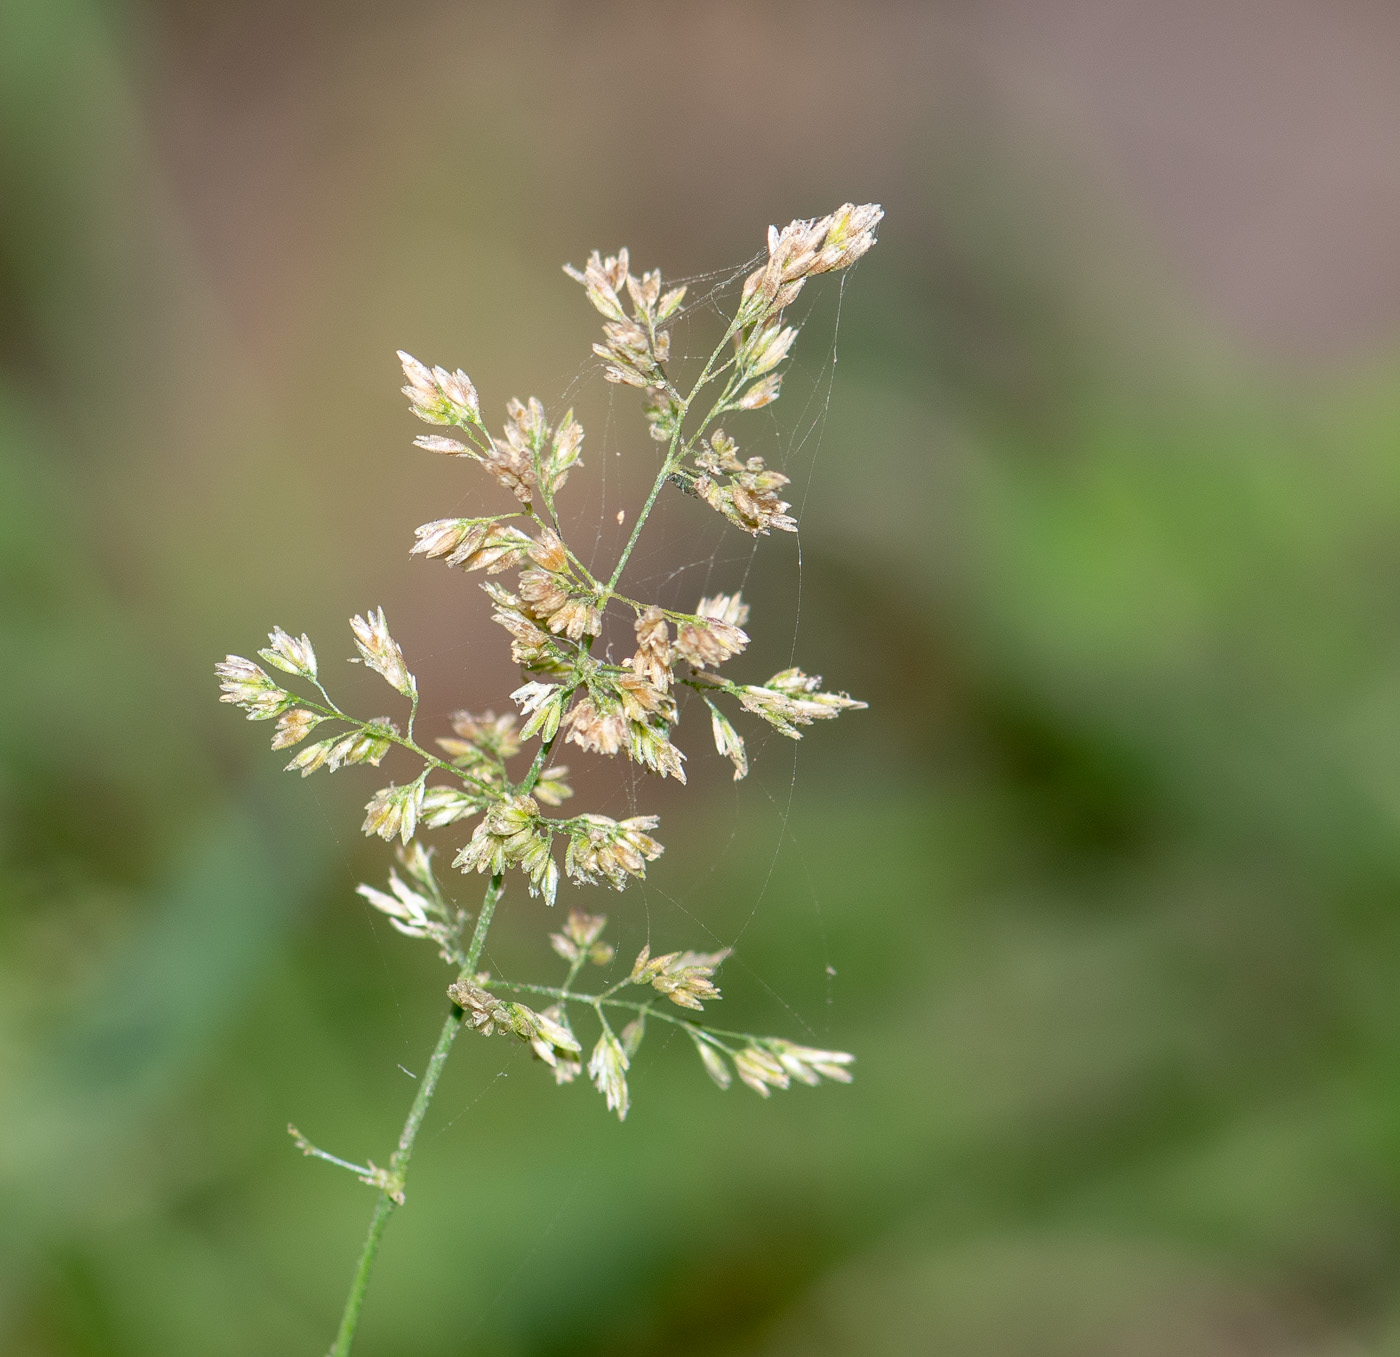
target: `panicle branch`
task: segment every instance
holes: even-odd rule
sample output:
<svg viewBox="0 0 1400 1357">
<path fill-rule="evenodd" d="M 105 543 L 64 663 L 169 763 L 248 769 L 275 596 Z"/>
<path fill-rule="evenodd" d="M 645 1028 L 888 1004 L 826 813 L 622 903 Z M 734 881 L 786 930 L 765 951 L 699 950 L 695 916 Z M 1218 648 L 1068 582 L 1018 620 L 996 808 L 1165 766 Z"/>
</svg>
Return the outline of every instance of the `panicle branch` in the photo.
<svg viewBox="0 0 1400 1357">
<path fill-rule="evenodd" d="M 570 990 L 584 966 L 610 967 L 616 948 L 602 937 L 607 918 L 574 910 L 549 944 L 570 969 L 560 987 L 522 986 L 556 1000 L 541 1012 L 496 995 L 475 964 L 505 874 L 516 873 L 551 906 L 562 881 L 623 889 L 663 853 L 656 816 L 549 815 L 574 795 L 558 755 L 561 743 L 685 783 L 687 759 L 674 738 L 687 706 L 707 715 L 714 744 L 739 780 L 749 772 L 749 750 L 733 719 L 752 716 L 794 740 L 808 725 L 866 705 L 791 667 L 757 685 L 728 676 L 750 644 L 750 608 L 737 591 L 700 598 L 687 613 L 658 600 L 628 599 L 615 591 L 656 501 L 668 484 L 696 497 L 748 535 L 798 530 L 783 492 L 789 477 L 741 449 L 719 422 L 775 402 L 800 329 L 786 313 L 809 279 L 850 266 L 871 248 L 882 209 L 846 204 L 829 215 L 769 229 L 766 260 L 748 275 L 718 345 L 697 372 L 684 379 L 671 342 L 687 288 L 664 286 L 659 270 L 633 272 L 627 249 L 567 270 L 602 318 L 603 341 L 594 345 L 607 381 L 639 389 L 647 432 L 666 447 L 652 486 L 605 584 L 570 547 L 554 502 L 581 461 L 584 431 L 570 409 L 553 421 L 538 398 L 508 400 L 499 434 L 489 430 L 469 375 L 399 353 L 410 411 L 439 430 L 413 440 L 423 450 L 478 463 L 504 504 L 475 516 L 436 518 L 417 527 L 409 554 L 478 573 L 523 679 L 509 697 L 519 712 L 455 712 L 431 752 L 416 741 L 419 685 L 380 607 L 349 619 L 357 657 L 409 704 L 405 721 L 352 716 L 331 699 L 311 639 L 274 628 L 258 658 L 310 690 L 300 695 L 255 662 L 232 654 L 216 666 L 222 697 L 255 720 L 274 720 L 273 749 L 298 749 L 286 767 L 301 774 L 379 763 L 396 747 L 418 762 L 416 777 L 377 789 L 367 804 L 363 832 L 399 843 L 386 888 L 361 884 L 357 893 L 402 935 L 429 942 L 461 974 L 448 992 L 472 1030 L 521 1039 L 563 1084 L 583 1072 L 583 1049 L 565 1014 L 569 1004 L 590 1008 L 601 1032 L 585 1064 L 591 1081 L 621 1118 L 630 1106 L 627 1075 L 650 1017 L 685 1027 L 709 1076 L 723 1089 L 737 1078 L 763 1096 L 792 1082 L 848 1081 L 852 1056 L 708 1027 L 694 1016 L 721 997 L 714 976 L 729 952 L 642 951 L 625 977 L 595 995 Z M 453 867 L 493 879 L 473 943 L 463 944 L 468 915 L 443 892 L 421 835 L 458 827 Z M 630 613 L 629 653 L 615 663 L 592 652 L 609 618 Z M 635 1014 L 619 1033 L 607 1021 L 610 1008 Z M 647 991 L 646 1002 L 614 996 L 629 985 Z"/>
</svg>

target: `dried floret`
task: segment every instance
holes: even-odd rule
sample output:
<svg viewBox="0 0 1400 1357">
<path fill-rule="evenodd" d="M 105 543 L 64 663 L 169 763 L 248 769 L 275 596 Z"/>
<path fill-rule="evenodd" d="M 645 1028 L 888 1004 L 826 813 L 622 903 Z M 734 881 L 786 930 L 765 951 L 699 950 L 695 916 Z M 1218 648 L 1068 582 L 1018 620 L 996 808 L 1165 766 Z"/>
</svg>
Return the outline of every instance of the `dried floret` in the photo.
<svg viewBox="0 0 1400 1357">
<path fill-rule="evenodd" d="M 810 1048 L 777 1038 L 769 1038 L 764 1045 L 775 1055 L 786 1072 L 794 1079 L 811 1086 L 817 1085 L 822 1077 L 838 1082 L 851 1083 L 853 1077 L 849 1068 L 856 1058 L 851 1053 Z"/>
<path fill-rule="evenodd" d="M 845 695 L 818 691 L 821 683 L 821 676 L 807 676 L 799 668 L 791 668 L 773 676 L 763 686 L 746 686 L 736 691 L 741 704 L 747 710 L 765 719 L 781 733 L 795 739 L 801 738 L 801 732 L 795 727 L 810 724 L 816 720 L 834 718 L 844 710 L 862 709 L 869 705 Z"/>
<path fill-rule="evenodd" d="M 315 679 L 317 672 L 317 660 L 310 640 L 304 632 L 299 638 L 294 638 L 279 627 L 275 627 L 269 635 L 270 646 L 258 652 L 261 658 L 286 672 L 302 677 Z"/>
<path fill-rule="evenodd" d="M 537 802 L 529 796 L 505 796 L 493 803 L 475 829 L 472 838 L 459 852 L 453 863 L 464 872 L 474 871 L 499 875 L 509 866 L 517 866 L 529 877 L 531 894 L 543 895 L 547 904 L 553 905 L 560 875 L 551 851 L 552 833 L 539 819 Z"/>
<path fill-rule="evenodd" d="M 702 1010 L 704 1002 L 720 999 L 720 993 L 710 978 L 730 953 L 729 948 L 712 953 L 678 952 L 652 957 L 648 944 L 637 957 L 629 977 L 630 983 L 647 984 L 679 1006 L 694 1010 Z"/>
<path fill-rule="evenodd" d="M 748 645 L 749 637 L 740 627 L 722 618 L 698 615 L 680 623 L 675 647 L 678 653 L 697 669 L 716 666 L 738 654 Z M 713 601 L 701 600 L 701 608 Z"/>
<path fill-rule="evenodd" d="M 664 720 L 628 720 L 626 726 L 626 750 L 632 761 L 664 777 L 669 775 L 684 784 L 686 780 L 683 764 L 685 756 L 669 739 L 669 727 Z"/>
<path fill-rule="evenodd" d="M 563 801 L 573 796 L 573 788 L 564 780 L 569 773 L 568 765 L 555 765 L 542 771 L 532 793 L 536 800 L 543 804 L 555 807 L 562 805 Z"/>
<path fill-rule="evenodd" d="M 590 1077 L 599 1091 L 605 1095 L 608 1110 L 617 1112 L 620 1121 L 625 1119 L 629 1106 L 629 1092 L 625 1075 L 631 1062 L 611 1029 L 605 1029 L 593 1051 L 588 1066 Z"/>
<path fill-rule="evenodd" d="M 787 1089 L 789 1085 L 789 1075 L 779 1060 L 770 1052 L 753 1045 L 748 1045 L 733 1056 L 735 1067 L 741 1081 L 765 1098 L 769 1097 L 771 1088 Z"/>
<path fill-rule="evenodd" d="M 568 659 L 548 632 L 544 630 L 523 611 L 519 597 L 489 582 L 482 586 L 497 605 L 491 618 L 511 633 L 513 640 L 511 650 L 513 661 L 528 669 L 541 670 L 560 670 L 567 667 Z"/>
<path fill-rule="evenodd" d="M 501 440 L 494 442 L 483 460 L 488 471 L 494 476 L 523 503 L 529 503 L 537 484 L 536 466 L 548 431 L 543 406 L 536 398 L 531 397 L 526 405 L 513 398 L 507 405 L 508 420 Z"/>
<path fill-rule="evenodd" d="M 775 401 L 780 393 L 782 374 L 772 373 L 748 387 L 734 402 L 736 408 L 744 410 L 754 410 L 762 408 Z"/>
<path fill-rule="evenodd" d="M 416 436 L 413 440 L 414 446 L 443 455 L 454 456 L 476 456 L 475 451 L 456 439 L 439 435 L 425 435 Z"/>
<path fill-rule="evenodd" d="M 522 1003 L 500 1000 L 487 989 L 471 981 L 463 979 L 455 982 L 448 988 L 448 996 L 463 1010 L 465 1019 L 472 1028 L 487 1036 L 500 1032 L 512 1035 L 532 1046 L 537 1056 L 551 1066 L 555 1066 L 560 1055 L 570 1059 L 581 1055 L 581 1047 L 555 1008 L 539 1014 Z"/>
<path fill-rule="evenodd" d="M 558 575 L 542 569 L 527 569 L 521 573 L 517 587 L 518 596 L 525 609 L 538 620 L 546 623 L 551 616 L 565 606 L 570 597 L 567 581 Z"/>
<path fill-rule="evenodd" d="M 469 767 L 488 760 L 507 760 L 515 756 L 521 748 L 521 737 L 517 730 L 518 718 L 510 712 L 499 717 L 489 710 L 479 715 L 463 711 L 453 712 L 448 719 L 457 738 L 439 737 L 437 742 L 460 766 Z"/>
<path fill-rule="evenodd" d="M 357 893 L 389 918 L 391 925 L 407 937 L 427 939 L 436 943 L 442 958 L 450 964 L 460 965 L 459 935 L 466 916 L 460 911 L 451 911 L 436 898 L 436 885 L 428 894 L 412 889 L 392 870 L 389 879 L 390 892 L 386 893 L 364 884 L 357 886 Z M 428 883 L 432 880 L 426 854 L 416 844 L 399 851 L 405 862 L 414 860 L 415 849 L 420 867 L 417 876 Z"/>
<path fill-rule="evenodd" d="M 294 697 L 279 686 L 261 667 L 240 656 L 229 655 L 214 668 L 221 681 L 222 696 L 218 700 L 240 706 L 247 712 L 249 720 L 264 720 L 279 716 L 295 702 Z"/>
<path fill-rule="evenodd" d="M 442 425 L 458 425 L 480 427 L 479 399 L 470 378 L 460 369 L 450 372 L 440 366 L 431 369 L 402 350 L 398 354 L 407 382 L 402 391 L 408 398 L 415 414 L 427 422 Z"/>
<path fill-rule="evenodd" d="M 679 430 L 683 409 L 664 387 L 648 387 L 645 393 L 643 411 L 651 438 L 662 443 L 670 443 Z"/>
<path fill-rule="evenodd" d="M 565 860 L 565 871 L 575 881 L 593 883 L 601 875 L 617 890 L 625 889 L 629 875 L 644 879 L 646 862 L 659 856 L 664 849 L 647 831 L 655 828 L 659 822 L 656 816 L 638 816 L 619 822 L 600 815 L 587 814 L 575 817 L 570 823 L 570 838 Z"/>
<path fill-rule="evenodd" d="M 286 767 L 286 771 L 298 771 L 304 777 L 324 766 L 332 772 L 344 766 L 363 764 L 377 766 L 388 752 L 398 734 L 397 726 L 387 718 L 378 718 L 359 727 L 347 734 L 329 737 L 302 749 Z"/>
<path fill-rule="evenodd" d="M 645 1035 L 646 1021 L 646 1014 L 644 1010 L 633 1020 L 624 1026 L 618 1036 L 619 1043 L 630 1061 L 636 1054 Z"/>
<path fill-rule="evenodd" d="M 788 477 L 766 466 L 763 458 L 755 456 L 745 461 L 739 461 L 737 444 L 718 429 L 694 460 L 702 474 L 686 482 L 688 488 L 737 526 L 753 535 L 765 535 L 773 529 L 796 532 L 797 524 L 786 512 L 790 505 L 775 493 L 790 481 Z"/>
<path fill-rule="evenodd" d="M 710 597 L 702 597 L 696 608 L 696 614 L 701 617 L 713 619 L 734 627 L 741 627 L 747 623 L 750 615 L 750 606 L 743 601 L 740 593 L 736 591 L 733 595 L 720 594 Z"/>
<path fill-rule="evenodd" d="M 606 319 L 621 320 L 626 318 L 618 293 L 625 285 L 629 272 L 629 255 L 625 246 L 617 256 L 609 256 L 605 261 L 597 251 L 593 251 L 584 270 L 580 271 L 568 264 L 563 269 L 570 277 L 584 285 L 589 300 Z"/>
<path fill-rule="evenodd" d="M 542 530 L 529 547 L 527 555 L 547 572 L 557 574 L 568 569 L 568 557 L 563 542 L 555 532 L 547 528 Z"/>
<path fill-rule="evenodd" d="M 741 332 L 736 336 L 736 361 L 749 379 L 758 378 L 772 371 L 786 358 L 798 333 L 795 328 L 782 326 L 776 319 L 747 333 Z"/>
<path fill-rule="evenodd" d="M 562 932 L 550 934 L 550 942 L 556 953 L 570 963 L 585 959 L 598 966 L 607 965 L 613 958 L 616 952 L 612 946 L 599 940 L 607 921 L 605 915 L 593 915 L 572 908 Z"/>
<path fill-rule="evenodd" d="M 494 519 L 440 519 L 421 526 L 414 531 L 418 539 L 410 553 L 445 558 L 448 565 L 471 571 L 483 569 L 489 574 L 497 574 L 520 563 L 531 544 L 531 539 L 517 528 Z"/>
<path fill-rule="evenodd" d="M 522 739 L 538 734 L 543 743 L 552 740 L 560 723 L 564 699 L 564 691 L 561 685 L 543 683 L 536 681 L 524 685 L 511 694 L 511 699 L 521 706 L 521 714 L 530 716 L 520 733 Z"/>
<path fill-rule="evenodd" d="M 314 727 L 326 718 L 303 708 L 293 708 L 279 716 L 271 747 L 275 750 L 292 747 L 301 742 Z"/>
<path fill-rule="evenodd" d="M 402 787 L 393 785 L 376 792 L 366 807 L 366 817 L 361 831 L 367 835 L 376 834 L 387 841 L 397 836 L 406 844 L 416 831 L 421 811 L 424 791 L 421 779 Z"/>
<path fill-rule="evenodd" d="M 706 698 L 705 700 L 711 714 L 713 735 L 717 751 L 730 759 L 735 769 L 734 780 L 740 780 L 747 775 L 748 767 L 745 743 L 728 720 L 713 702 Z"/>
<path fill-rule="evenodd" d="M 564 1006 L 558 1003 L 539 1013 L 541 1035 L 549 1039 L 555 1059 L 547 1061 L 551 1066 L 557 1086 L 572 1082 L 582 1072 L 581 1048 L 570 1026 Z M 536 1047 L 536 1055 L 541 1051 Z"/>
<path fill-rule="evenodd" d="M 618 712 L 600 713 L 591 697 L 577 702 L 560 723 L 568 728 L 567 739 L 586 751 L 613 756 L 623 747 L 627 735 L 625 718 Z"/>
<path fill-rule="evenodd" d="M 677 313 L 686 291 L 684 286 L 662 293 L 661 272 L 653 270 L 638 278 L 630 273 L 628 251 L 624 249 L 604 260 L 595 250 L 582 272 L 566 264 L 565 273 L 584 285 L 590 301 L 604 318 L 605 344 L 593 344 L 594 353 L 606 360 L 603 374 L 606 380 L 648 389 L 649 402 L 655 401 L 656 393 L 665 394 L 666 382 L 662 366 L 670 355 L 670 332 L 661 327 Z M 630 315 L 623 304 L 621 293 L 625 290 L 631 305 Z"/>
<path fill-rule="evenodd" d="M 673 680 L 672 666 L 673 654 L 669 639 L 669 632 L 663 611 L 658 607 L 652 605 L 639 614 L 634 627 L 637 640 L 637 651 L 630 664 L 633 674 L 663 693 L 668 691 Z"/>
<path fill-rule="evenodd" d="M 416 693 L 416 679 L 407 669 L 401 649 L 388 631 L 383 609 L 368 611 L 367 617 L 355 616 L 349 620 L 357 648 L 366 664 L 384 677 L 387 682 L 404 696 L 413 697 Z"/>
<path fill-rule="evenodd" d="M 419 810 L 421 823 L 424 827 L 434 829 L 446 827 L 480 811 L 484 805 L 484 798 L 479 794 L 473 794 L 445 784 L 427 788 L 424 792 Z"/>
<path fill-rule="evenodd" d="M 849 266 L 867 252 L 875 241 L 874 230 L 884 213 L 877 203 L 858 207 L 847 203 L 833 213 L 819 219 L 793 221 L 781 231 L 770 226 L 768 234 L 768 261 L 745 280 L 739 318 L 743 324 L 761 323 L 790 304 L 810 276 Z"/>
<path fill-rule="evenodd" d="M 578 641 L 585 635 L 598 635 L 601 629 L 601 614 L 592 595 L 579 591 L 563 576 L 544 569 L 529 569 L 521 573 L 518 589 L 520 603 L 529 615 L 546 626 L 550 632 L 567 636 L 569 640 Z"/>
<path fill-rule="evenodd" d="M 548 453 L 542 461 L 542 474 L 551 497 L 561 488 L 567 478 L 568 472 L 581 461 L 580 452 L 584 434 L 581 424 L 574 418 L 572 410 L 568 410 L 560 421 L 551 438 Z"/>
<path fill-rule="evenodd" d="M 732 1074 L 724 1057 L 711 1039 L 706 1038 L 697 1029 L 691 1029 L 691 1036 L 707 1073 L 721 1090 L 729 1089 L 732 1081 Z"/>
</svg>

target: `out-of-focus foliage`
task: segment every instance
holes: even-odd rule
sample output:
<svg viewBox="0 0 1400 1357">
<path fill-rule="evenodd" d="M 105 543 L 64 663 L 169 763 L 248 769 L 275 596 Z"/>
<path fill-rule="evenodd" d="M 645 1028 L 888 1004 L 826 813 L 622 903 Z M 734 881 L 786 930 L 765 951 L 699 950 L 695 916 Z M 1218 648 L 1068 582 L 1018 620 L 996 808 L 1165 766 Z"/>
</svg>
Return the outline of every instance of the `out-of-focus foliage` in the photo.
<svg viewBox="0 0 1400 1357">
<path fill-rule="evenodd" d="M 466 36 L 429 5 L 391 36 L 367 13 L 230 14 L 37 0 L 0 8 L 0 1350 L 29 1357 L 303 1354 L 325 1349 L 372 1198 L 346 1176 L 296 1155 L 284 1123 L 353 1158 L 387 1154 L 442 1010 L 441 976 L 352 894 L 383 862 L 355 831 L 367 783 L 297 784 L 215 698 L 213 660 L 258 645 L 264 618 L 326 634 L 353 610 L 388 605 L 440 714 L 502 688 L 466 587 L 407 561 L 412 526 L 460 500 L 454 469 L 411 452 L 391 355 L 405 343 L 465 365 L 498 411 L 508 370 L 562 398 L 593 323 L 555 264 L 625 240 L 670 271 L 760 247 L 750 224 L 878 198 L 890 219 L 841 306 L 839 374 L 807 357 L 817 431 L 787 457 L 803 525 L 801 649 L 829 679 L 872 705 L 815 741 L 755 741 L 748 783 L 711 761 L 702 812 L 662 804 L 669 853 L 615 915 L 626 955 L 703 931 L 737 950 L 726 971 L 726 1017 L 860 1055 L 854 1086 L 769 1101 L 714 1089 L 679 1041 L 637 1067 L 634 1114 L 620 1127 L 582 1087 L 557 1090 L 527 1055 L 464 1037 L 433 1111 L 365 1313 L 364 1354 L 732 1354 L 736 1357 L 1383 1354 L 1400 1339 L 1400 409 L 1387 360 L 1360 376 L 1285 383 L 1189 332 L 1144 284 L 1130 305 L 1085 306 L 1097 263 L 1057 244 L 1044 199 L 1010 172 L 926 180 L 919 146 L 865 157 L 858 135 L 800 149 L 749 121 L 683 134 L 684 175 L 646 127 L 621 150 L 608 97 L 566 105 L 575 50 L 609 46 L 543 7 L 480 22 L 487 59 L 447 84 L 430 35 Z M 852 37 L 848 68 L 798 45 L 780 89 L 808 99 L 880 81 L 879 42 Z M 667 521 L 698 563 L 683 584 L 733 588 L 750 563 L 684 502 Z M 746 78 L 742 38 L 662 18 L 677 61 Z M 553 916 L 516 891 L 491 964 L 538 963 Z M 625 507 L 647 446 L 599 445 L 596 506 Z M 754 605 L 799 581 L 791 544 L 763 542 Z M 596 374 L 568 399 L 608 413 Z M 243 173 L 265 196 L 242 204 L 224 184 Z M 903 30 L 876 14 L 892 63 Z M 637 13 L 599 20 L 620 43 Z"/>
</svg>

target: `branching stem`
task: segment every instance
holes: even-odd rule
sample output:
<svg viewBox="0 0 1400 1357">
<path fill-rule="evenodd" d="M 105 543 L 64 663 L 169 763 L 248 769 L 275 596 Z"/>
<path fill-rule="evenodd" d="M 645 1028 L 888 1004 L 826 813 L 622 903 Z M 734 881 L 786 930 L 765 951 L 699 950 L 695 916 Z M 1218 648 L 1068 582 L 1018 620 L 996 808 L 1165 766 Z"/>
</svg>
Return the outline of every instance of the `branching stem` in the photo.
<svg viewBox="0 0 1400 1357">
<path fill-rule="evenodd" d="M 582 1004 L 596 1010 L 602 1007 L 617 1008 L 643 1014 L 649 1019 L 654 1019 L 686 1029 L 746 1043 L 764 1040 L 757 1035 L 713 1027 L 666 1012 L 649 1001 L 622 1000 L 609 997 L 629 981 L 623 981 L 600 994 L 586 994 L 573 992 L 567 988 L 514 982 L 498 977 L 493 983 L 504 989 L 550 997 L 566 1002 Z"/>
<path fill-rule="evenodd" d="M 450 1050 L 463 1024 L 463 1011 L 454 1005 L 445 1019 L 388 1168 L 386 1177 L 392 1186 L 381 1189 L 355 1271 L 335 1341 L 328 1357 L 348 1357 L 379 1246 L 389 1219 L 400 1200 L 416 1136 L 427 1113 Z M 494 875 L 487 888 L 460 978 L 469 979 L 475 974 L 494 912 L 503 890 L 502 876 Z"/>
<path fill-rule="evenodd" d="M 707 360 L 705 366 L 690 393 L 681 404 L 675 431 L 668 446 L 667 455 L 633 527 L 632 531 L 607 584 L 604 600 L 611 597 L 661 491 L 667 480 L 722 407 L 729 392 L 728 384 L 724 395 L 714 405 L 699 428 L 686 440 L 682 440 L 682 427 L 692 404 L 701 390 L 717 375 L 716 365 L 733 337 L 736 327 L 732 322 L 720 342 Z"/>
<path fill-rule="evenodd" d="M 463 1022 L 463 1011 L 455 1005 L 445 1019 L 388 1168 L 361 1252 L 330 1357 L 348 1357 L 379 1246 L 389 1219 L 403 1195 L 404 1182 L 416 1135 L 430 1104 L 449 1053 Z M 708 360 L 684 405 L 666 457 L 603 594 L 602 603 L 611 596 L 667 479 L 724 406 L 733 385 L 732 379 L 688 440 L 682 440 L 681 425 L 697 395 L 724 367 L 715 368 L 733 335 L 732 325 Z M 475 973 L 494 911 L 502 891 L 502 878 L 496 874 L 488 887 L 460 978 L 470 979 Z M 515 986 L 520 989 L 588 1003 L 607 1027 L 602 1011 L 603 1005 L 649 1013 L 661 1020 L 683 1026 L 693 1026 L 642 1004 L 601 996 L 574 996 L 565 988 Z M 460 770 L 423 750 L 413 738 L 413 719 L 418 708 L 414 693 L 407 738 L 389 737 L 422 758 L 427 765 L 452 773 L 466 781 L 473 781 Z M 558 735 L 542 743 L 518 791 L 529 796 L 542 773 Z M 352 722 L 316 682 L 330 709 L 325 713 Z M 582 681 L 576 678 L 564 700 Z"/>
</svg>

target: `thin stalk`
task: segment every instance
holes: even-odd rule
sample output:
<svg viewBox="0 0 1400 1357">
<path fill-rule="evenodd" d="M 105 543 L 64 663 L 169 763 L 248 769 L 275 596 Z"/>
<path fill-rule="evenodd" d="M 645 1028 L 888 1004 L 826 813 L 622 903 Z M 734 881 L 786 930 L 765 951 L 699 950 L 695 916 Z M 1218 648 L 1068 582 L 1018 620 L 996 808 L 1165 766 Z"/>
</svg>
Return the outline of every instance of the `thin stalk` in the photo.
<svg viewBox="0 0 1400 1357">
<path fill-rule="evenodd" d="M 408 1166 L 416 1136 L 427 1113 L 452 1045 L 462 1026 L 464 1013 L 455 1004 L 446 1017 L 387 1170 L 387 1186 L 381 1190 L 360 1254 L 335 1341 L 328 1357 L 348 1357 L 383 1233 L 403 1191 Z M 459 979 L 468 979 L 475 974 L 494 912 L 502 892 L 502 876 L 496 875 L 490 880 Z"/>
<path fill-rule="evenodd" d="M 389 742 L 406 749 L 424 761 L 429 767 L 452 775 L 482 791 L 492 791 L 490 787 L 461 768 L 445 761 L 425 750 L 412 739 L 397 735 L 386 727 L 376 727 Z M 302 696 L 295 696 L 297 704 L 331 718 L 341 720 L 349 724 L 361 727 L 373 724 L 354 717 L 341 710 L 329 697 L 319 683 L 313 680 L 326 699 L 327 706 Z M 413 710 L 416 715 L 417 699 L 415 694 Z"/>
<path fill-rule="evenodd" d="M 513 982 L 498 978 L 494 983 L 504 989 L 550 997 L 567 1002 L 582 1004 L 595 1009 L 602 1007 L 621 1009 L 645 1015 L 649 1019 L 654 1019 L 686 1029 L 745 1042 L 763 1040 L 754 1034 L 713 1027 L 668 1013 L 647 1001 L 622 1000 L 608 997 L 620 987 L 616 986 L 600 994 L 577 993 L 563 987 Z"/>
<path fill-rule="evenodd" d="M 537 783 L 554 745 L 559 737 L 557 729 L 555 735 L 541 744 L 523 781 L 519 784 L 517 791 L 520 795 L 529 796 Z M 580 685 L 577 681 L 566 687 L 562 700 L 565 704 Z"/>
<path fill-rule="evenodd" d="M 702 388 L 716 375 L 715 365 L 733 336 L 736 327 L 731 323 L 720 343 L 707 360 L 701 375 L 684 401 L 677 421 L 676 430 L 667 451 L 667 456 L 646 500 L 606 587 L 606 598 L 611 596 L 638 541 L 644 526 L 667 479 L 716 413 L 724 398 L 712 408 L 701 427 L 686 442 L 681 439 L 681 428 L 693 402 Z"/>
</svg>

